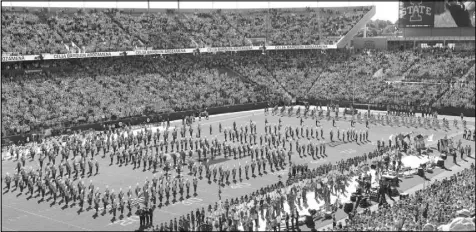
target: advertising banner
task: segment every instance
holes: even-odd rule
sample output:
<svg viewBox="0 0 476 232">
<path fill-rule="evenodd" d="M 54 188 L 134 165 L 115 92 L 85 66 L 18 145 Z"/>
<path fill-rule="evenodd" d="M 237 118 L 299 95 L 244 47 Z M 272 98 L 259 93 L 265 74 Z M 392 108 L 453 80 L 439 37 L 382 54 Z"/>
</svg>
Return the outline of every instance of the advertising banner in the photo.
<svg viewBox="0 0 476 232">
<path fill-rule="evenodd" d="M 133 56 L 143 55 L 141 56 L 150 55 L 171 54 L 192 53 L 197 49 L 188 48 L 186 49 L 175 49 L 149 50 L 144 50 L 107 52 L 78 53 L 56 54 L 42 54 L 42 58 L 38 55 L 10 56 L 2 56 L 2 62 L 28 61 L 39 60 L 73 59 L 80 58 L 103 57 Z M 281 45 L 279 46 L 266 46 L 266 50 L 277 50 L 320 49 L 337 49 L 336 45 Z M 241 47 L 220 47 L 200 48 L 200 52 L 206 53 L 227 52 L 234 52 L 245 51 L 260 50 L 262 46 L 245 46 Z"/>
</svg>

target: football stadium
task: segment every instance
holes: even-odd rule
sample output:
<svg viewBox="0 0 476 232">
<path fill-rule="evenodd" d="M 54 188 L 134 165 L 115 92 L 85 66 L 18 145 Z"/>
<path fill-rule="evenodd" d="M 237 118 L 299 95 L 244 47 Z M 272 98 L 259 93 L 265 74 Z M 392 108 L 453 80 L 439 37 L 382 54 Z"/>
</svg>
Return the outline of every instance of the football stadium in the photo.
<svg viewBox="0 0 476 232">
<path fill-rule="evenodd" d="M 126 8 L 114 1 L 115 7 L 70 6 L 53 1 L 35 6 L 19 6 L 2 2 L 1 125 L 2 185 L 1 231 L 475 231 L 475 2 L 458 0 L 430 1 L 395 1 L 394 8 L 379 7 L 380 3 L 331 6 L 318 1 L 295 7 L 246 7 L 226 8 L 214 7 L 186 8 L 182 2 L 175 2 L 169 7 L 151 7 L 151 2 L 136 2 Z M 375 18 L 385 10 L 399 13 L 394 21 Z M 252 2 L 235 2 L 243 6 Z"/>
</svg>

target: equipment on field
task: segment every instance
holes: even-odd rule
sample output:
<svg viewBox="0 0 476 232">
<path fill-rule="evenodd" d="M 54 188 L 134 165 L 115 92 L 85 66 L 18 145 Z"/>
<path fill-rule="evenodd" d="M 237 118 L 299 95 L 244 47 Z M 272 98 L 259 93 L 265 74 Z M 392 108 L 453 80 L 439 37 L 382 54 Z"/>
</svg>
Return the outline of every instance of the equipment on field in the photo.
<svg viewBox="0 0 476 232">
<path fill-rule="evenodd" d="M 422 176 L 424 176 L 424 172 L 423 168 L 419 167 L 421 168 L 418 168 L 418 176 L 424 177 Z"/>
<path fill-rule="evenodd" d="M 404 192 L 405 193 L 400 193 L 400 200 L 407 199 L 409 196 L 409 194 Z"/>
<path fill-rule="evenodd" d="M 353 203 L 351 202 L 346 202 L 344 205 L 344 212 L 348 214 L 353 211 Z"/>
</svg>

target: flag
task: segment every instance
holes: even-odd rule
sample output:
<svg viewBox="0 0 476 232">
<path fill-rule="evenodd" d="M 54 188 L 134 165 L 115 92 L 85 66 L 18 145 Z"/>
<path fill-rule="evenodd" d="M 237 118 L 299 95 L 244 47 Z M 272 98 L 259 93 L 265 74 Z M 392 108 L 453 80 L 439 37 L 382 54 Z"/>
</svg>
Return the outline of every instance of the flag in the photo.
<svg viewBox="0 0 476 232">
<path fill-rule="evenodd" d="M 416 212 L 415 213 L 415 221 L 418 222 L 420 213 L 419 212 L 419 207 L 417 207 L 419 206 L 415 207 Z"/>
<path fill-rule="evenodd" d="M 428 211 L 429 203 L 427 203 L 425 208 L 422 214 L 422 215 L 426 220 L 428 216 Z"/>
<path fill-rule="evenodd" d="M 144 204 L 145 202 L 144 197 L 140 196 L 142 197 L 132 199 L 131 204 L 131 206 L 136 206 L 140 204 Z"/>
<path fill-rule="evenodd" d="M 144 196 L 143 201 L 145 202 L 149 202 L 149 193 L 147 189 L 144 193 Z"/>
<path fill-rule="evenodd" d="M 428 140 L 426 141 L 431 142 L 433 141 L 433 134 L 429 136 L 428 135 Z"/>
<path fill-rule="evenodd" d="M 63 44 L 68 52 L 70 52 L 70 47 L 66 44 L 62 42 L 64 41 L 60 42 Z"/>
<path fill-rule="evenodd" d="M 250 43 L 251 46 L 253 46 L 253 42 L 248 38 L 246 38 L 246 40 L 249 44 Z"/>
<path fill-rule="evenodd" d="M 190 38 L 192 42 L 195 46 L 197 48 L 199 48 L 199 46 L 197 42 L 192 38 Z"/>
<path fill-rule="evenodd" d="M 80 53 L 81 51 L 79 47 L 72 41 L 71 40 L 71 45 L 75 50 L 76 48 L 77 53 Z"/>
</svg>

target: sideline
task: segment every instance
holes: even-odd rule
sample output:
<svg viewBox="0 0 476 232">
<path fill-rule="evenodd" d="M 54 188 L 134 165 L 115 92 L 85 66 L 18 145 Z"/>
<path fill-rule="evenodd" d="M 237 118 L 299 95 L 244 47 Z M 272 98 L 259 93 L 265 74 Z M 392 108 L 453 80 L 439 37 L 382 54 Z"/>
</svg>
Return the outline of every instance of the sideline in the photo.
<svg viewBox="0 0 476 232">
<path fill-rule="evenodd" d="M 45 216 L 41 215 L 25 210 L 23 210 L 13 206 L 5 204 L 2 204 L 2 207 L 8 207 L 31 215 L 43 218 L 59 223 L 63 224 L 80 229 L 84 231 L 94 231 L 89 229 L 82 227 L 78 226 L 62 221 L 58 220 Z M 3 228 L 3 225 L 2 226 Z"/>
<path fill-rule="evenodd" d="M 2 231 L 6 231 L 3 229 L 6 229 L 8 231 L 16 231 L 18 230 L 14 230 L 3 225 L 1 226 L 2 230 Z"/>
</svg>

